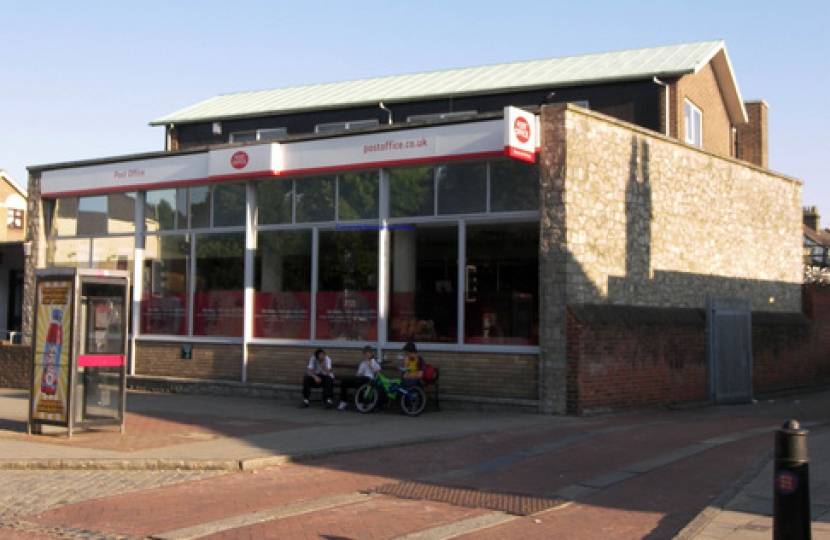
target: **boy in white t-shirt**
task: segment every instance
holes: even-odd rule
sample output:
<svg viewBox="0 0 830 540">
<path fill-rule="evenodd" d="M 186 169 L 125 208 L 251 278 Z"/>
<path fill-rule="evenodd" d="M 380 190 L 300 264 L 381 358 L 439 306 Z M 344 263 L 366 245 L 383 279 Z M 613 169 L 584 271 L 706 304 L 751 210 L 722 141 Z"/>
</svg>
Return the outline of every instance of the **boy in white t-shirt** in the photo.
<svg viewBox="0 0 830 540">
<path fill-rule="evenodd" d="M 309 400 L 311 391 L 311 388 L 318 388 L 322 387 L 324 400 L 326 409 L 333 409 L 333 384 L 334 376 L 332 372 L 332 362 L 323 349 L 317 349 L 309 360 L 306 372 L 303 378 L 303 386 L 302 390 L 303 400 L 299 407 L 306 408 L 310 406 Z"/>
<path fill-rule="evenodd" d="M 340 403 L 338 409 L 343 410 L 347 409 L 348 399 L 348 391 L 353 388 L 356 389 L 367 382 L 373 380 L 374 376 L 380 369 L 380 365 L 375 359 L 374 350 L 370 345 L 366 345 L 363 350 L 363 359 L 358 368 L 356 376 L 345 377 L 340 380 Z"/>
</svg>

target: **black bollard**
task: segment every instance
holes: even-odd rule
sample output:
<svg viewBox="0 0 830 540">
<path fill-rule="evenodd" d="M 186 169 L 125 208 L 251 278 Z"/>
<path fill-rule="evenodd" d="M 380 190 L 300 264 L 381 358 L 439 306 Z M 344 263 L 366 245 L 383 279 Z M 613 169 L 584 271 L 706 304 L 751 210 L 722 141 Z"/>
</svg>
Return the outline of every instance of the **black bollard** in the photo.
<svg viewBox="0 0 830 540">
<path fill-rule="evenodd" d="M 808 431 L 800 428 L 800 424 L 793 419 L 782 425 L 781 429 L 776 431 L 775 440 L 774 500 L 773 509 L 773 540 L 811 540 L 811 527 L 809 477 L 809 462 L 807 448 L 807 437 Z"/>
</svg>

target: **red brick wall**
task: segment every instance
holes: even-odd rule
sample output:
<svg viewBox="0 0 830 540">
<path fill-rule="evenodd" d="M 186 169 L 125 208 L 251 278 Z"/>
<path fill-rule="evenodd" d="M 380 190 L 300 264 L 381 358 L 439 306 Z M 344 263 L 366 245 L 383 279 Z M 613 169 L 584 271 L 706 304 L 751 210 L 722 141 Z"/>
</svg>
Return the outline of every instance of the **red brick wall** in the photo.
<svg viewBox="0 0 830 540">
<path fill-rule="evenodd" d="M 760 392 L 768 392 L 822 385 L 830 383 L 830 323 L 830 287 L 819 285 L 806 285 L 803 289 L 803 310 L 807 320 L 799 325 L 796 320 L 793 324 L 777 327 L 767 325 L 760 321 L 754 321 L 753 344 L 753 379 L 755 389 Z"/>
<path fill-rule="evenodd" d="M 568 321 L 568 413 L 581 415 L 587 413 L 708 401 L 707 360 L 707 336 L 702 314 L 700 324 L 678 321 L 659 321 L 657 316 L 649 323 L 627 323 L 623 320 L 594 322 L 581 319 L 569 310 Z M 771 394 L 778 391 L 800 389 L 830 384 L 830 286 L 804 286 L 804 314 L 753 314 L 753 386 L 755 395 Z"/>
<path fill-rule="evenodd" d="M 588 323 L 581 321 L 569 309 L 568 318 L 568 414 L 579 414 L 612 410 L 641 408 L 702 401 L 706 399 L 706 347 L 705 330 L 702 325 L 674 324 L 648 324 L 630 325 L 614 323 Z"/>
<path fill-rule="evenodd" d="M 748 119 L 748 123 L 737 126 L 738 146 L 738 158 L 768 169 L 768 136 L 767 123 L 768 107 L 764 101 L 745 102 Z"/>
</svg>

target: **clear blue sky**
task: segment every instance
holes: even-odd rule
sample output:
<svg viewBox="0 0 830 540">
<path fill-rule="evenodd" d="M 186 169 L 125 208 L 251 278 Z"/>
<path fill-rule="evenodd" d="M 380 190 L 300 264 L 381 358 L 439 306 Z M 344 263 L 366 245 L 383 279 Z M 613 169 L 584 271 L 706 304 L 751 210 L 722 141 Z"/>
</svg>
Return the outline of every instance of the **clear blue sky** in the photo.
<svg viewBox="0 0 830 540">
<path fill-rule="evenodd" d="M 830 225 L 830 172 L 823 159 L 830 151 L 830 104 L 826 96 L 830 83 L 830 2 L 823 0 L 584 0 L 577 2 L 530 0 L 512 3 L 481 0 L 293 0 L 0 0 L 0 165 L 26 187 L 28 166 L 163 150 L 163 128 L 147 125 L 154 119 L 219 94 L 308 84 L 717 39 L 724 39 L 743 99 L 768 102 L 770 168 L 803 181 L 803 205 L 818 205 L 824 227 Z"/>
</svg>

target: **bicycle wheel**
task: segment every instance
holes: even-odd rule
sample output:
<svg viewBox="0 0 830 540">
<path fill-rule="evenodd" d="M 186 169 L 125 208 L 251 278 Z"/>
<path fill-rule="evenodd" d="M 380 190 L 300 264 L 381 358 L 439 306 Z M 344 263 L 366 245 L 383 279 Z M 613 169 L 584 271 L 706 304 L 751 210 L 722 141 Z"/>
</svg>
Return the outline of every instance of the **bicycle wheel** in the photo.
<svg viewBox="0 0 830 540">
<path fill-rule="evenodd" d="M 378 391 L 370 381 L 360 386 L 356 392 L 354 398 L 356 410 L 362 413 L 367 413 L 373 411 L 378 401 Z"/>
<path fill-rule="evenodd" d="M 426 394 L 420 386 L 414 386 L 404 391 L 402 391 L 400 404 L 402 412 L 406 415 L 411 416 L 416 416 L 422 413 L 426 405 Z"/>
</svg>

